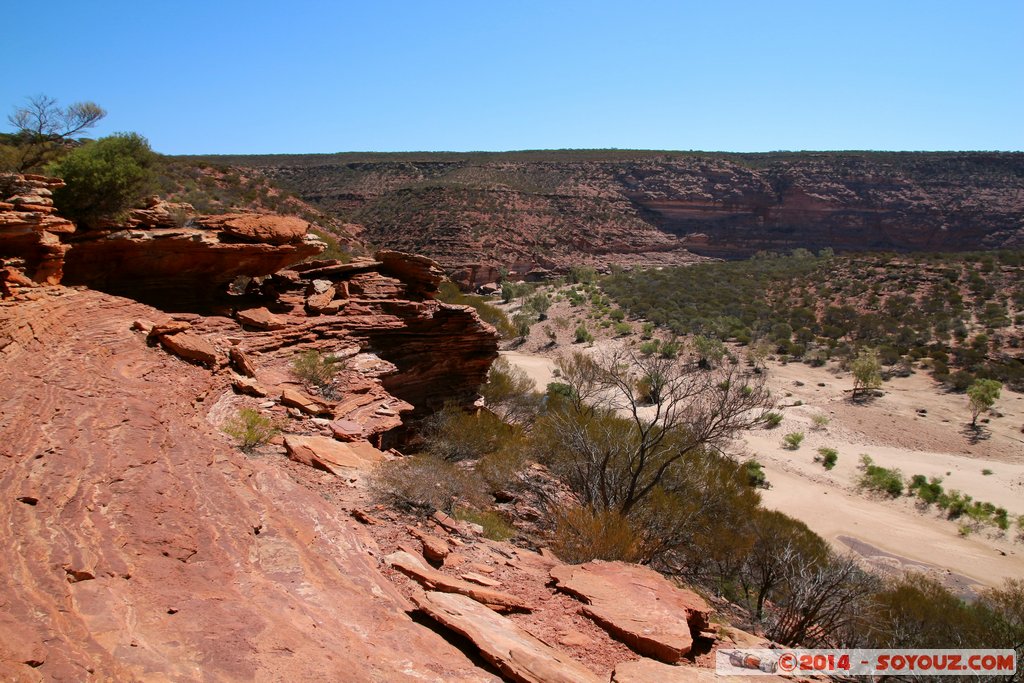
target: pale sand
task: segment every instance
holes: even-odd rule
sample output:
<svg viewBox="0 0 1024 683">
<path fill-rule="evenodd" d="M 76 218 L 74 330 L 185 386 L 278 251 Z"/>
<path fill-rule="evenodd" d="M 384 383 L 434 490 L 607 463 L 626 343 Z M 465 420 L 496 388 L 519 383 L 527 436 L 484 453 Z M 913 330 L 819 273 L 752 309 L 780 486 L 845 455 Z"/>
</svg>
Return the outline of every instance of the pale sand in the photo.
<svg viewBox="0 0 1024 683">
<path fill-rule="evenodd" d="M 868 453 L 878 465 L 899 468 L 907 478 L 914 474 L 942 477 L 945 489 L 959 489 L 976 499 L 1007 508 L 1013 517 L 1024 514 L 1024 435 L 1020 431 L 1024 418 L 1024 396 L 1004 389 L 995 409 L 1004 414 L 985 425 L 990 438 L 972 445 L 963 426 L 969 419 L 966 396 L 944 393 L 923 373 L 884 383 L 885 395 L 866 405 L 852 405 L 845 390 L 853 386 L 849 375 L 801 364 L 770 365 L 769 383 L 783 408 L 784 421 L 777 429 L 753 431 L 744 437 L 739 449 L 762 462 L 772 488 L 762 493 L 764 504 L 801 520 L 839 549 L 853 548 L 864 554 L 863 543 L 885 552 L 870 561 L 880 568 L 921 563 L 969 577 L 985 585 L 997 585 L 1007 578 L 1024 578 L 1024 545 L 1013 541 L 1018 532 L 1015 524 L 1007 534 L 999 534 L 994 527 L 983 527 L 964 538 L 959 535 L 957 522 L 947 520 L 934 509 L 922 513 L 909 497 L 894 500 L 857 491 L 859 454 Z M 520 352 L 502 352 L 509 361 L 527 372 L 541 390 L 554 379 L 552 358 Z M 822 445 L 839 450 L 838 465 L 830 472 L 812 460 Z M 797 452 L 782 449 L 782 435 L 799 430 L 807 436 Z M 828 415 L 832 421 L 822 430 L 813 429 L 814 414 Z M 916 411 L 921 407 L 928 412 L 921 417 Z M 995 474 L 982 475 L 986 467 Z M 792 406 L 799 399 L 804 405 Z"/>
</svg>

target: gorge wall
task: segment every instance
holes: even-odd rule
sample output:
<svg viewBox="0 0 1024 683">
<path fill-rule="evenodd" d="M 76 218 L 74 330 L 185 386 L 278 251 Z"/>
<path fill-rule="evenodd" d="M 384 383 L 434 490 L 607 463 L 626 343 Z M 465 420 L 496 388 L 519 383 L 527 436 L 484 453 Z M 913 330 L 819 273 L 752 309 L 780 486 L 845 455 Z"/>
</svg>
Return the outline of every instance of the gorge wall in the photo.
<svg viewBox="0 0 1024 683">
<path fill-rule="evenodd" d="M 1024 246 L 1024 153 L 816 153 L 722 154 L 607 151 L 451 154 L 355 154 L 216 158 L 220 162 L 255 167 L 318 208 L 365 227 L 363 238 L 370 243 L 429 255 L 464 282 L 486 282 L 503 268 L 524 277 L 532 271 L 563 270 L 574 263 L 658 265 L 693 261 L 696 255 L 743 258 L 760 250 L 833 247 L 838 250 L 954 251 Z"/>
</svg>

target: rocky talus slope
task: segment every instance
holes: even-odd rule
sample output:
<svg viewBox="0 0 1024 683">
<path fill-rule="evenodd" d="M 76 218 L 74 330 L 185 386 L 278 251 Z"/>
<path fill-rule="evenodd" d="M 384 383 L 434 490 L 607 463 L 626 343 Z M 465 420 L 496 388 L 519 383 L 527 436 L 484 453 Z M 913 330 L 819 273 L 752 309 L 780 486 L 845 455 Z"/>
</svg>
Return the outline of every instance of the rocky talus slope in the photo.
<svg viewBox="0 0 1024 683">
<path fill-rule="evenodd" d="M 607 151 L 478 154 L 311 155 L 307 156 L 227 157 L 220 161 L 257 168 L 317 207 L 365 227 L 364 240 L 433 257 L 464 283 L 487 281 L 503 268 L 521 276 L 588 262 L 600 265 L 687 263 L 695 256 L 742 257 L 763 250 L 831 247 L 842 250 L 952 251 L 1024 246 L 1024 153 L 915 153 L 831 152 L 735 154 Z"/>
</svg>

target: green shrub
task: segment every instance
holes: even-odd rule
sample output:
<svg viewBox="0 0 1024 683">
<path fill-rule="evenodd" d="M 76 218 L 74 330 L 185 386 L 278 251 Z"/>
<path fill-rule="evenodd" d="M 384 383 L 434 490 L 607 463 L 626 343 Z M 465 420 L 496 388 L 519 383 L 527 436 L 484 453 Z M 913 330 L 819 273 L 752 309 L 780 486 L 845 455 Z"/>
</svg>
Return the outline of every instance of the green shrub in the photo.
<svg viewBox="0 0 1024 683">
<path fill-rule="evenodd" d="M 235 439 L 240 449 L 245 452 L 250 452 L 256 448 L 268 442 L 280 432 L 276 422 L 270 418 L 264 416 L 257 410 L 250 408 L 241 408 L 235 417 L 228 421 L 221 430 Z"/>
<path fill-rule="evenodd" d="M 783 438 L 783 444 L 786 449 L 791 450 L 798 450 L 805 437 L 802 432 L 792 432 L 787 434 Z"/>
<path fill-rule="evenodd" d="M 859 483 L 860 487 L 873 491 L 880 492 L 895 498 L 903 494 L 904 482 L 902 474 L 898 469 L 889 469 L 875 465 L 870 457 L 862 454 L 861 459 L 862 475 Z"/>
<path fill-rule="evenodd" d="M 622 336 L 626 336 L 632 333 L 632 326 L 627 322 L 621 322 L 615 324 L 614 328 L 617 335 Z"/>
<path fill-rule="evenodd" d="M 915 493 L 921 501 L 928 505 L 937 503 L 944 492 L 941 484 L 942 480 L 936 477 L 928 479 L 923 475 L 917 474 L 912 477 L 911 481 L 908 485 L 908 491 Z"/>
<path fill-rule="evenodd" d="M 592 342 L 594 338 L 592 334 L 587 330 L 586 326 L 581 324 L 575 331 L 575 343 L 588 343 Z"/>
<path fill-rule="evenodd" d="M 147 140 L 136 133 L 120 133 L 84 145 L 49 167 L 47 172 L 63 179 L 67 185 L 55 191 L 53 197 L 55 206 L 62 215 L 84 227 L 94 227 L 104 220 L 118 220 L 155 189 L 156 173 L 159 157 L 151 149 Z"/>
<path fill-rule="evenodd" d="M 469 508 L 460 507 L 455 510 L 454 515 L 456 519 L 480 525 L 483 529 L 483 536 L 492 540 L 502 542 L 510 539 L 517 535 L 517 530 L 499 513 L 488 510 L 477 510 Z"/>
<path fill-rule="evenodd" d="M 783 414 L 776 412 L 769 412 L 764 415 L 765 427 L 769 429 L 775 428 L 779 426 L 783 420 Z"/>
<path fill-rule="evenodd" d="M 766 475 L 761 464 L 755 460 L 750 460 L 744 464 L 744 470 L 747 477 L 747 481 L 750 486 L 756 488 L 769 488 Z"/>
<path fill-rule="evenodd" d="M 308 350 L 301 353 L 292 359 L 291 366 L 292 372 L 295 377 L 306 384 L 317 388 L 325 396 L 330 397 L 334 395 L 333 382 L 336 376 L 344 366 L 344 360 L 332 355 L 324 355 L 315 350 Z"/>
<path fill-rule="evenodd" d="M 827 470 L 833 469 L 837 462 L 838 457 L 838 453 L 836 449 L 827 447 L 822 447 L 818 449 L 819 455 L 815 457 L 815 461 L 821 463 L 823 467 Z"/>
<path fill-rule="evenodd" d="M 660 344 L 658 340 L 644 341 L 639 346 L 639 350 L 642 355 L 646 356 L 650 356 L 658 353 Z"/>
<path fill-rule="evenodd" d="M 815 429 L 820 430 L 825 429 L 830 422 L 830 418 L 823 414 L 815 414 L 812 418 L 812 422 Z"/>
</svg>

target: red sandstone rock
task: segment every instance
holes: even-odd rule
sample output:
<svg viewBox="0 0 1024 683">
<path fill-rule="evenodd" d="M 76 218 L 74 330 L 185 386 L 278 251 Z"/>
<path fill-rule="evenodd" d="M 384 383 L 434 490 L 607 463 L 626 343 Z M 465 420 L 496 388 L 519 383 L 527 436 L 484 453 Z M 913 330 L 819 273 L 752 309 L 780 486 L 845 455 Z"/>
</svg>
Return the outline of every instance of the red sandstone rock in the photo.
<svg viewBox="0 0 1024 683">
<path fill-rule="evenodd" d="M 427 589 L 448 593 L 455 593 L 469 598 L 493 610 L 503 612 L 528 612 L 532 609 L 520 599 L 512 595 L 450 576 L 430 567 L 421 559 L 405 551 L 398 551 L 389 555 L 385 559 L 391 566 L 417 581 Z"/>
<path fill-rule="evenodd" d="M 330 415 L 332 412 L 332 405 L 321 399 L 313 397 L 303 392 L 294 389 L 286 388 L 282 391 L 281 398 L 281 403 L 286 406 L 294 407 L 310 415 Z"/>
<path fill-rule="evenodd" d="M 192 324 L 186 321 L 174 320 L 170 320 L 162 323 L 151 325 L 147 334 L 148 340 L 156 340 L 163 336 L 176 334 L 188 331 L 192 329 Z"/>
<path fill-rule="evenodd" d="M 367 448 L 356 448 L 351 444 L 342 443 L 326 437 L 287 435 L 284 438 L 284 444 L 290 458 L 307 465 L 328 471 L 339 476 L 350 470 L 369 471 L 375 464 L 383 459 L 383 453 L 366 444 Z"/>
<path fill-rule="evenodd" d="M 309 222 L 295 216 L 282 216 L 271 214 L 240 213 L 200 217 L 196 222 L 208 228 L 221 230 L 228 235 L 249 242 L 282 245 L 300 242 L 307 233 L 310 226 Z"/>
<path fill-rule="evenodd" d="M 437 262 L 424 256 L 404 253 L 391 250 L 381 250 L 375 253 L 375 258 L 382 263 L 381 272 L 394 277 L 407 284 L 411 293 L 421 298 L 433 298 L 438 290 L 438 286 L 445 278 L 444 271 Z"/>
<path fill-rule="evenodd" d="M 415 604 L 431 618 L 468 638 L 480 651 L 482 655 L 512 681 L 524 683 L 599 683 L 602 679 L 573 659 L 539 640 L 508 619 L 496 614 L 465 596 L 434 592 L 412 597 Z"/>
<path fill-rule="evenodd" d="M 246 326 L 261 330 L 276 330 L 284 328 L 286 324 L 284 320 L 270 312 L 266 307 L 257 307 L 248 309 L 240 310 L 236 313 L 236 317 L 239 322 Z"/>
<path fill-rule="evenodd" d="M 235 345 L 229 348 L 229 359 L 233 367 L 239 372 L 247 377 L 251 378 L 256 376 L 256 370 L 252 361 L 246 353 Z"/>
<path fill-rule="evenodd" d="M 676 588 L 664 577 L 650 568 L 622 562 L 593 561 L 582 565 L 563 565 L 552 568 L 550 574 L 560 588 L 585 602 L 581 611 L 620 640 L 638 652 L 668 663 L 674 663 L 690 652 L 694 635 L 707 628 L 711 609 L 703 599 L 692 591 Z"/>
<path fill-rule="evenodd" d="M 0 678 L 7 680 L 311 681 L 493 682 L 498 679 L 474 665 L 444 638 L 407 617 L 408 602 L 381 572 L 352 527 L 348 512 L 297 482 L 278 459 L 246 457 L 231 446 L 194 398 L 226 388 L 226 378 L 147 348 L 130 328 L 133 320 L 165 317 L 153 308 L 93 291 L 47 288 L 36 299 L 0 303 L 0 452 L 4 472 L 0 485 L 0 545 L 18 551 L 0 554 Z M 91 574 L 96 578 L 68 583 L 69 572 Z M 35 505 L 16 500 L 31 496 Z"/>
<path fill-rule="evenodd" d="M 435 565 L 443 563 L 450 551 L 447 541 L 432 534 L 427 533 L 413 527 L 409 527 L 409 532 L 421 542 L 423 551 L 423 556 L 430 562 L 434 563 Z"/>
<path fill-rule="evenodd" d="M 213 345 L 201 337 L 187 332 L 180 332 L 173 334 L 165 334 L 159 337 L 160 344 L 170 352 L 184 359 L 209 366 L 215 365 L 218 360 L 218 355 Z"/>
<path fill-rule="evenodd" d="M 234 390 L 239 393 L 260 398 L 268 396 L 268 391 L 260 385 L 250 378 L 245 378 L 240 377 L 233 378 L 231 383 Z"/>
</svg>

